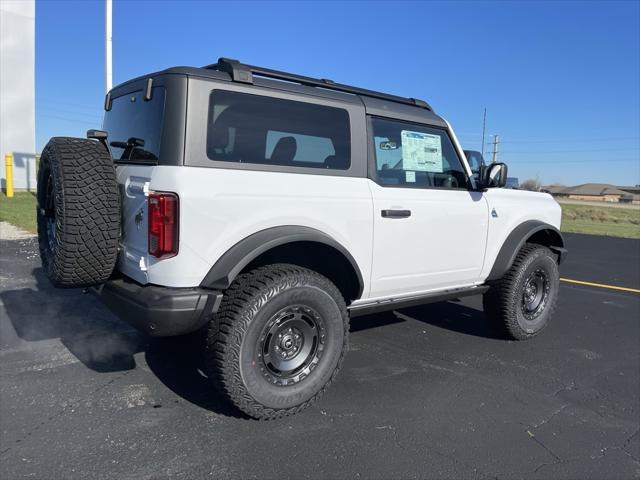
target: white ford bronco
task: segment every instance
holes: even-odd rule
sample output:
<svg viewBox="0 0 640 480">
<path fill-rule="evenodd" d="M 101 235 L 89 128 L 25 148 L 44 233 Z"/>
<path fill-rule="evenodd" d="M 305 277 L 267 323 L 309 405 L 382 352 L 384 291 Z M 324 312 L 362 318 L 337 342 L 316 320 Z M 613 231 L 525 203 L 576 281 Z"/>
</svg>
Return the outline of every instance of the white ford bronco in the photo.
<svg viewBox="0 0 640 480">
<path fill-rule="evenodd" d="M 202 334 L 208 375 L 233 404 L 251 417 L 266 419 L 297 413 L 319 397 L 336 376 L 347 349 L 350 317 L 482 293 L 487 318 L 513 340 L 534 337 L 550 321 L 558 296 L 558 265 L 566 254 L 560 230 L 561 208 L 549 195 L 503 188 L 508 174 L 504 163 L 489 164 L 473 174 L 451 126 L 425 102 L 223 59 L 204 68 L 176 67 L 121 83 L 106 95 L 103 130 L 89 130 L 86 139 L 59 137 L 51 138 L 41 157 L 38 182 L 38 232 L 43 269 L 58 287 L 90 287 L 117 315 L 150 335 L 171 336 L 196 332 Z"/>
</svg>

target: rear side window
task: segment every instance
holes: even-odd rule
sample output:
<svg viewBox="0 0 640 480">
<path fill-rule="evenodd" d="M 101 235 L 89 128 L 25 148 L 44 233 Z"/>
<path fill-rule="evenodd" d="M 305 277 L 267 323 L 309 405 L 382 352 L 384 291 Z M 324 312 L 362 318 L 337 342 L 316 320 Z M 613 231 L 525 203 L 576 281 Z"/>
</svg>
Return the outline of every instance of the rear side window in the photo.
<svg viewBox="0 0 640 480">
<path fill-rule="evenodd" d="M 269 97 L 216 90 L 211 94 L 207 130 L 207 156 L 212 160 L 242 163 L 335 169 L 346 170 L 350 168 L 350 129 L 348 112 L 343 109 Z"/>
<path fill-rule="evenodd" d="M 152 91 L 152 98 L 148 101 L 144 101 L 144 92 L 141 90 L 126 94 L 113 99 L 111 109 L 104 114 L 103 130 L 108 131 L 108 141 L 112 144 L 111 148 L 114 160 L 122 163 L 131 162 L 136 163 L 157 162 L 159 155 L 165 103 L 165 87 L 154 87 Z M 122 147 L 114 146 L 114 142 Z"/>
</svg>

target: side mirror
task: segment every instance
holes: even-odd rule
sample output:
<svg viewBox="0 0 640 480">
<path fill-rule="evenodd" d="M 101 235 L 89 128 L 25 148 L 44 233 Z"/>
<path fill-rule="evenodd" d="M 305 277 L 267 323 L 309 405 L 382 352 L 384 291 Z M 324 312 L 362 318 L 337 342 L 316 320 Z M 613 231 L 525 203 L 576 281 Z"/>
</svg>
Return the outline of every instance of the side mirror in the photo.
<svg viewBox="0 0 640 480">
<path fill-rule="evenodd" d="M 497 162 L 489 165 L 481 167 L 480 174 L 480 182 L 482 188 L 501 188 L 506 185 L 507 179 L 508 168 L 505 163 Z"/>
<path fill-rule="evenodd" d="M 106 131 L 94 129 L 87 130 L 86 137 L 88 139 L 94 139 L 102 141 L 107 139 L 108 138 L 108 134 Z"/>
</svg>

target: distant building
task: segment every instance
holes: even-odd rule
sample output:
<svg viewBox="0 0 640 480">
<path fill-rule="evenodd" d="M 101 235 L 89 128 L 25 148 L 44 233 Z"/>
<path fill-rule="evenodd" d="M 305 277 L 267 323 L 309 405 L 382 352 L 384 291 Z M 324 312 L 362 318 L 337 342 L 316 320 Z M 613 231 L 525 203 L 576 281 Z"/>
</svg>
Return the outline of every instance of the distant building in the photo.
<svg viewBox="0 0 640 480">
<path fill-rule="evenodd" d="M 0 0 L 0 166 L 0 180 L 4 190 L 6 183 L 4 154 L 10 153 L 14 154 L 13 166 L 14 188 L 18 189 L 35 188 L 36 175 L 35 160 L 35 37 L 35 0 Z"/>
<path fill-rule="evenodd" d="M 640 195 L 640 186 L 638 185 L 632 187 L 630 186 L 618 186 L 617 188 L 628 193 L 635 195 Z"/>
<path fill-rule="evenodd" d="M 619 203 L 627 203 L 640 204 L 640 194 L 631 193 L 622 189 L 634 190 L 634 187 L 618 187 L 608 184 L 589 183 L 571 187 L 550 185 L 543 187 L 543 190 L 558 198 L 565 198 L 573 200 Z"/>
</svg>

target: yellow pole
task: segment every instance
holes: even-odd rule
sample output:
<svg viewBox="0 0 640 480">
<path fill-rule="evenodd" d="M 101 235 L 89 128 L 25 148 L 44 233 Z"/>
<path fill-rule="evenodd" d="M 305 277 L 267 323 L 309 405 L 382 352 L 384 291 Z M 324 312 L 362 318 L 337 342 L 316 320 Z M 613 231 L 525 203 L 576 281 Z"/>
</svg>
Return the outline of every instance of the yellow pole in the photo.
<svg viewBox="0 0 640 480">
<path fill-rule="evenodd" d="M 5 156 L 5 161 L 6 183 L 6 195 L 9 199 L 14 196 L 13 187 L 13 157 L 12 153 L 6 153 Z"/>
</svg>

